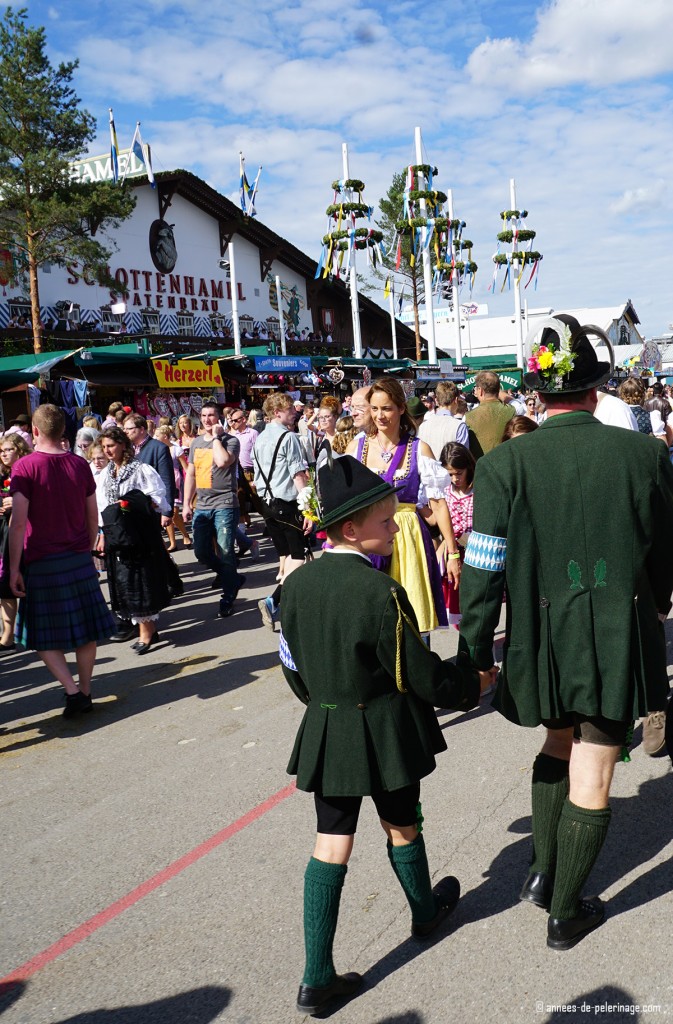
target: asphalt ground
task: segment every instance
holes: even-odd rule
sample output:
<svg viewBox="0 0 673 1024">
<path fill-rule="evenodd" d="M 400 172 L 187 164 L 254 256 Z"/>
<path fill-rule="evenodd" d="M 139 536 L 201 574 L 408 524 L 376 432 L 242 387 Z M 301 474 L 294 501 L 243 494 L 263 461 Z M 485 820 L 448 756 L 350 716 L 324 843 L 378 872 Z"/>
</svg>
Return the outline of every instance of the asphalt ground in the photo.
<svg viewBox="0 0 673 1024">
<path fill-rule="evenodd" d="M 162 643 L 141 659 L 126 645 L 101 645 L 94 680 L 95 709 L 79 720 L 62 720 L 63 692 L 32 652 L 5 656 L 0 663 L 1 878 L 0 883 L 0 1014 L 3 1024 L 155 1024 L 278 1024 L 300 1020 L 294 1005 L 303 967 L 302 878 L 315 830 L 312 798 L 293 789 L 285 768 L 302 711 L 278 669 L 278 635 L 262 627 L 256 601 L 272 589 L 276 566 L 267 540 L 259 563 L 240 563 L 247 577 L 233 618 L 217 619 L 218 596 L 190 551 L 177 551 L 186 594 L 161 615 Z M 611 829 L 587 889 L 607 899 L 607 921 L 572 950 L 561 953 L 547 949 L 545 912 L 517 900 L 530 856 L 530 772 L 542 736 L 510 725 L 487 705 L 467 714 L 437 712 L 449 746 L 422 790 L 426 842 L 434 880 L 455 873 L 464 893 L 451 920 L 430 945 L 410 938 L 410 911 L 387 862 L 385 838 L 369 801 L 365 804 L 342 899 L 335 951 L 337 969 L 361 971 L 366 984 L 357 999 L 332 1005 L 322 1018 L 350 1024 L 418 1024 L 589 1021 L 673 1021 L 673 868 L 673 776 L 669 757 L 645 757 L 637 729 L 631 763 L 618 765 L 613 788 Z M 432 645 L 445 657 L 455 653 L 457 633 L 434 634 Z"/>
</svg>

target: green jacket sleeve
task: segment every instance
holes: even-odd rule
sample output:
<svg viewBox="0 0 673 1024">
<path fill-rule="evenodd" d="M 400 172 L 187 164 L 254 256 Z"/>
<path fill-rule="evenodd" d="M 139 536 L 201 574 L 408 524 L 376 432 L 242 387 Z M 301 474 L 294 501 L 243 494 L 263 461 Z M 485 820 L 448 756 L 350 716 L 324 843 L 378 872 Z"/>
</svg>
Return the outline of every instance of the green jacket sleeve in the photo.
<svg viewBox="0 0 673 1024">
<path fill-rule="evenodd" d="M 459 652 L 469 657 L 479 670 L 487 670 L 493 666 L 493 638 L 500 618 L 505 582 L 506 541 L 510 511 L 510 501 L 505 485 L 493 470 L 489 458 L 479 460 L 476 468 L 474 484 L 474 520 L 460 582 L 461 625 L 460 630 Z M 493 557 L 493 551 L 497 551 L 497 557 Z"/>
<path fill-rule="evenodd" d="M 455 665 L 449 660 L 444 661 L 424 643 L 418 631 L 416 617 L 404 588 L 391 585 L 391 593 L 383 616 L 377 651 L 378 660 L 395 681 L 400 692 L 412 691 L 417 698 L 432 706 L 454 710 L 469 710 L 478 704 L 480 691 L 479 678 L 469 662 L 463 655 Z"/>
<path fill-rule="evenodd" d="M 281 663 L 281 667 L 286 680 L 295 695 L 303 704 L 308 704 L 310 699 L 308 692 L 302 679 L 298 672 L 287 667 L 285 664 Z"/>
<path fill-rule="evenodd" d="M 658 454 L 656 504 L 653 514 L 652 544 L 646 560 L 647 575 L 650 581 L 658 612 L 666 615 L 671 609 L 670 581 L 673 576 L 673 552 L 670 541 L 670 533 L 673 526 L 673 469 L 667 449 L 661 444 L 661 450 Z"/>
</svg>

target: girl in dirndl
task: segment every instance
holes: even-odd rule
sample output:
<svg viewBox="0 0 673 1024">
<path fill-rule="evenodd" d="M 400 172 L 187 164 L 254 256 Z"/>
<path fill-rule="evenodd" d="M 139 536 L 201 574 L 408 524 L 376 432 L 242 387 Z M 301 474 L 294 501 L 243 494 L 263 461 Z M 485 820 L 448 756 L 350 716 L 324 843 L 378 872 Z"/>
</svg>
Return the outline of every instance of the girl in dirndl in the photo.
<svg viewBox="0 0 673 1024">
<path fill-rule="evenodd" d="M 473 482 L 476 463 L 472 454 L 465 446 L 457 442 L 450 442 L 444 446 L 440 456 L 441 465 L 449 472 L 450 482 L 445 489 L 445 495 L 455 538 L 459 546 L 461 565 L 464 559 L 465 548 L 473 525 Z M 442 573 L 442 584 L 447 607 L 449 624 L 458 629 L 461 619 L 459 590 L 447 576 L 445 564 Z M 438 558 L 443 562 L 443 543 L 438 552 Z"/>
</svg>

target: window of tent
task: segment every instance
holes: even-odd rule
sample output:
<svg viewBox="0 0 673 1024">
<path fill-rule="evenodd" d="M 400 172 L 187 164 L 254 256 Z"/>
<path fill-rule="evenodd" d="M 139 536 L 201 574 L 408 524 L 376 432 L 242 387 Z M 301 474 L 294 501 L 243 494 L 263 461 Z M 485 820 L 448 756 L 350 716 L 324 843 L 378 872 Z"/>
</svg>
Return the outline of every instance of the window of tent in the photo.
<svg viewBox="0 0 673 1024">
<path fill-rule="evenodd" d="M 178 333 L 180 336 L 193 337 L 194 335 L 194 317 L 193 313 L 187 312 L 180 312 L 177 316 Z"/>
<path fill-rule="evenodd" d="M 29 303 L 23 302 L 14 302 L 10 300 L 9 303 L 9 311 L 10 319 L 14 318 L 18 319 L 22 317 L 29 319 L 31 315 L 31 308 Z"/>
<path fill-rule="evenodd" d="M 160 321 L 158 312 L 141 312 L 142 324 L 142 330 L 147 333 L 152 334 L 160 334 Z"/>
<path fill-rule="evenodd" d="M 123 314 L 112 313 L 110 309 L 101 308 L 101 322 L 103 330 L 109 333 L 118 333 L 121 329 L 123 325 Z"/>
</svg>

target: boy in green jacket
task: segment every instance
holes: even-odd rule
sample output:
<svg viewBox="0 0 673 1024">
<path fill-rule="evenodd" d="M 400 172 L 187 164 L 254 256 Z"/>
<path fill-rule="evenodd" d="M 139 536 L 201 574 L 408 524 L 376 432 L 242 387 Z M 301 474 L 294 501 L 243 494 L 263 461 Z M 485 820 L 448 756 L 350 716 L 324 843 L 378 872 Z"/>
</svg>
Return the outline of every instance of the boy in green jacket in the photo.
<svg viewBox="0 0 673 1024">
<path fill-rule="evenodd" d="M 320 469 L 318 478 L 323 526 L 334 548 L 292 574 L 284 586 L 280 656 L 287 682 L 306 707 L 287 772 L 297 775 L 297 788 L 314 793 L 317 821 L 317 842 L 305 874 L 304 915 L 306 966 L 296 1005 L 300 1012 L 315 1014 L 334 996 L 354 994 L 363 979 L 357 974 L 337 975 L 331 958 L 340 900 L 363 796 L 371 796 L 385 832 L 390 864 L 406 895 L 412 914 L 412 935 L 424 939 L 453 911 L 461 890 L 457 879 L 448 876 L 432 888 L 423 837 L 418 830 L 420 779 L 435 770 L 435 754 L 447 748 L 433 707 L 468 710 L 478 703 L 480 690 L 491 683 L 491 675 L 446 663 L 428 649 L 418 634 L 415 615 L 403 587 L 372 567 L 369 554 L 390 555 L 395 533 L 396 490 L 352 457 L 345 456 Z"/>
</svg>

